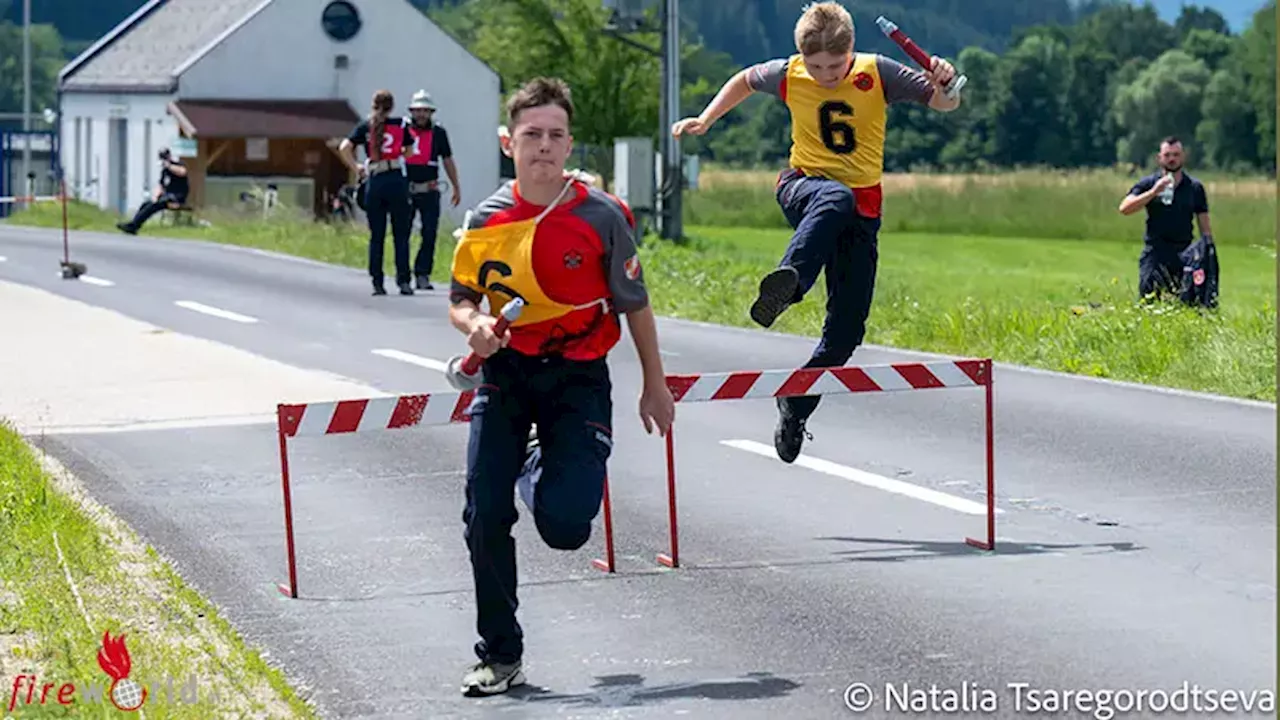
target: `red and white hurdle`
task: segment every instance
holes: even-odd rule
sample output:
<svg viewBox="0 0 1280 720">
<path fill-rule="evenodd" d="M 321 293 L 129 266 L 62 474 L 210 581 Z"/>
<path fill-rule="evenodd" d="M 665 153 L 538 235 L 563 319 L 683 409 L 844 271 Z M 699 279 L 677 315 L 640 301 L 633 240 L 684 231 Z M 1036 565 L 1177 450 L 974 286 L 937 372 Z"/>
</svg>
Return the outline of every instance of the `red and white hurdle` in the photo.
<svg viewBox="0 0 1280 720">
<path fill-rule="evenodd" d="M 966 544 L 989 551 L 995 548 L 995 514 L 992 363 L 990 359 L 880 365 L 681 375 L 667 375 L 666 382 L 678 403 L 757 399 L 807 395 L 827 395 L 966 387 L 985 387 L 987 530 L 986 542 L 966 537 Z M 298 598 L 297 570 L 293 526 L 288 448 L 290 439 L 352 433 L 364 433 L 471 422 L 467 411 L 475 395 L 474 388 L 461 391 L 298 404 L 277 405 L 277 431 L 279 444 L 289 580 L 288 586 L 278 585 L 280 593 Z M 669 552 L 657 555 L 657 562 L 670 568 L 680 567 L 673 427 L 666 437 L 667 478 L 670 540 Z M 612 574 L 616 571 L 609 481 L 606 475 L 602 501 L 605 559 L 592 559 L 593 567 Z"/>
<path fill-rule="evenodd" d="M 967 545 L 988 551 L 995 548 L 995 512 L 992 359 L 965 359 L 919 363 L 899 363 L 882 365 L 675 375 L 668 375 L 666 381 L 677 403 L 689 403 L 818 395 L 834 395 L 873 392 L 893 392 L 947 388 L 968 388 L 981 387 L 985 389 L 985 427 L 987 522 L 987 540 L 965 537 Z M 670 552 L 657 555 L 658 563 L 671 568 L 679 567 L 679 548 L 673 427 L 666 440 Z"/>
</svg>

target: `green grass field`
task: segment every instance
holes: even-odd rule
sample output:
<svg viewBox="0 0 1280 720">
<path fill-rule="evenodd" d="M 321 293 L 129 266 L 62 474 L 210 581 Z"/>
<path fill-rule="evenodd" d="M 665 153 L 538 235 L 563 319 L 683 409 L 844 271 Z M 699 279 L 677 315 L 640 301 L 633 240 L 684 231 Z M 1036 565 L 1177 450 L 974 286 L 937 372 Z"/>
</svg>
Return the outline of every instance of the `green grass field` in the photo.
<svg viewBox="0 0 1280 720">
<path fill-rule="evenodd" d="M 1134 179 L 1119 172 L 1061 173 L 1027 172 L 985 176 L 895 175 L 886 176 L 886 218 L 880 244 L 880 270 L 867 339 L 869 343 L 1005 361 L 1073 373 L 1273 401 L 1276 394 L 1276 181 L 1205 176 L 1222 268 L 1222 306 L 1214 312 L 1199 312 L 1167 303 L 1141 307 L 1136 301 L 1137 257 L 1141 248 L 1142 216 L 1121 217 L 1114 208 Z M 709 169 L 702 171 L 701 189 L 687 193 L 689 245 L 679 246 L 649 238 L 642 252 L 656 310 L 666 315 L 753 328 L 746 313 L 760 276 L 777 263 L 790 234 L 771 195 L 774 173 Z M 274 250 L 356 267 L 366 264 L 365 228 L 290 221 L 241 220 L 211 214 L 211 228 L 148 226 L 143 233 L 202 238 Z M 813 336 L 820 334 L 826 293 L 821 280 L 808 299 L 784 314 L 774 329 Z M 114 216 L 76 204 L 70 212 L 70 227 L 114 231 Z M 49 204 L 19 215 L 13 221 L 59 227 L 62 215 Z M 437 280 L 444 280 L 453 242 L 444 231 L 437 250 Z"/>
<path fill-rule="evenodd" d="M 111 679 L 96 662 L 104 633 L 123 634 L 132 665 L 130 676 L 149 690 L 143 709 L 149 720 L 224 717 L 314 718 L 308 707 L 289 689 L 282 675 L 244 645 L 215 609 L 188 588 L 168 566 L 125 527 L 101 516 L 100 507 L 78 498 L 72 485 L 60 484 L 13 428 L 0 421 L 0 598 L 0 676 L 5 683 L 0 717 L 31 718 L 75 717 L 94 718 L 134 717 L 115 709 L 107 697 Z M 18 675 L 34 675 L 38 680 L 27 705 L 29 682 L 24 682 L 12 712 L 8 708 Z M 74 691 L 62 697 L 72 704 L 59 704 L 57 695 L 66 682 L 74 684 Z M 54 684 L 42 703 L 40 694 L 46 684 Z"/>
</svg>

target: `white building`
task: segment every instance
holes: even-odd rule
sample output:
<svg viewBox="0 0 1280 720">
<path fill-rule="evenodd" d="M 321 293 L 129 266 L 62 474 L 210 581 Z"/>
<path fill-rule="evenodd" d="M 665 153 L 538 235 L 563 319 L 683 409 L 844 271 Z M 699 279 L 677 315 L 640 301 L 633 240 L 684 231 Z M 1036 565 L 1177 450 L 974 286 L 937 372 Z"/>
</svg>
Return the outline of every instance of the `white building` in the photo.
<svg viewBox="0 0 1280 720">
<path fill-rule="evenodd" d="M 462 205 L 452 209 L 445 192 L 441 210 L 457 223 L 464 208 L 482 200 L 499 183 L 499 154 L 495 139 L 500 117 L 500 77 L 405 0 L 151 0 L 64 68 L 59 76 L 61 160 L 69 190 L 105 208 L 128 214 L 149 197 L 159 177 L 157 150 L 169 146 L 191 168 L 193 206 L 225 202 L 251 181 L 279 183 L 281 199 L 324 206 L 324 199 L 350 177 L 334 151 L 337 144 L 368 111 L 373 93 L 385 87 L 395 94 L 395 113 L 405 113 L 412 92 L 425 87 L 439 108 L 435 118 L 448 130 L 462 188 Z"/>
</svg>

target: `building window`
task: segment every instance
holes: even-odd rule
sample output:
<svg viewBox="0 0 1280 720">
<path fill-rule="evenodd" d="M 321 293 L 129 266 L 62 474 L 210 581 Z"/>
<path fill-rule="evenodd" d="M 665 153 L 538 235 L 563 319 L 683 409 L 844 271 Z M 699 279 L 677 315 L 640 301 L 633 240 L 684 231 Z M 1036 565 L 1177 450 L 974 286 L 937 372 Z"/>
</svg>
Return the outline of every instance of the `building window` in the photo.
<svg viewBox="0 0 1280 720">
<path fill-rule="evenodd" d="M 322 24 L 325 31 L 328 36 L 338 41 L 348 41 L 357 34 L 361 26 L 361 20 L 357 10 L 353 4 L 347 0 L 335 0 L 327 5 L 322 14 Z"/>
</svg>

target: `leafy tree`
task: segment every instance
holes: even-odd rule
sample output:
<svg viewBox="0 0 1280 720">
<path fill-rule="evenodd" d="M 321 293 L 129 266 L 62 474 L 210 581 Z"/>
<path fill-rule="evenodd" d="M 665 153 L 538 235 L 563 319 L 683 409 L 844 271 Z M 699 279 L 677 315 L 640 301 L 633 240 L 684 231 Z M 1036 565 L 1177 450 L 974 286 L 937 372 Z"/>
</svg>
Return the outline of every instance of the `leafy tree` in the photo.
<svg viewBox="0 0 1280 720">
<path fill-rule="evenodd" d="M 1204 62 L 1174 48 L 1164 53 L 1138 75 L 1134 81 L 1120 88 L 1114 100 L 1112 110 L 1121 132 L 1116 151 L 1120 159 L 1127 162 L 1142 163 L 1165 135 L 1175 135 L 1187 139 L 1193 138 L 1200 122 L 1204 88 L 1209 84 L 1211 74 Z"/>
<path fill-rule="evenodd" d="M 54 107 L 56 102 L 56 83 L 57 75 L 64 63 L 63 44 L 56 29 L 51 25 L 33 25 L 31 29 L 31 106 L 33 114 L 37 114 L 47 107 Z M 20 112 L 23 107 L 23 28 L 10 22 L 0 22 L 0 112 Z"/>
</svg>

